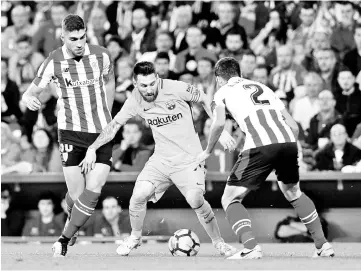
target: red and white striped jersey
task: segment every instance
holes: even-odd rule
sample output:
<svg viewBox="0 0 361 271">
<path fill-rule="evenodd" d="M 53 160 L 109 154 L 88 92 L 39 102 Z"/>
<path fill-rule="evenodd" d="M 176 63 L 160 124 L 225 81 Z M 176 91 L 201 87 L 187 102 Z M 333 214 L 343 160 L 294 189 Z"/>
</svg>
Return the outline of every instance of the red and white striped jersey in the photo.
<svg viewBox="0 0 361 271">
<path fill-rule="evenodd" d="M 260 83 L 238 77 L 233 77 L 228 81 L 227 85 L 223 86 L 216 92 L 212 106 L 219 105 L 223 103 L 228 111 L 238 124 L 241 129 L 246 135 L 245 142 L 243 149 L 244 150 L 277 143 L 296 142 L 295 136 L 290 128 L 285 121 L 281 111 L 285 108 L 283 103 L 274 93 L 270 88 Z"/>
<path fill-rule="evenodd" d="M 100 133 L 105 126 L 111 121 L 111 115 L 107 103 L 105 83 L 103 77 L 109 73 L 111 65 L 109 54 L 105 48 L 98 46 L 86 44 L 84 55 L 79 61 L 70 56 L 67 51 L 65 45 L 52 52 L 39 68 L 37 75 L 33 82 L 37 86 L 44 89 L 50 82 L 54 82 L 57 86 L 58 102 L 59 110 L 57 119 L 58 123 L 58 129 L 84 132 L 91 133 Z"/>
</svg>

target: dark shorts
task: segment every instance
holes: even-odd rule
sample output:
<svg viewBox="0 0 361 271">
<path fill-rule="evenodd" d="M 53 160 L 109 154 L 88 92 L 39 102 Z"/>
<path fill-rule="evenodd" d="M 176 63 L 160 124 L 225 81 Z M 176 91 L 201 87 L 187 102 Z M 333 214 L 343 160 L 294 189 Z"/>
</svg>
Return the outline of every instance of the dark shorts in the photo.
<svg viewBox="0 0 361 271">
<path fill-rule="evenodd" d="M 61 154 L 62 163 L 63 167 L 74 166 L 78 166 L 84 158 L 87 150 L 90 145 L 95 141 L 99 134 L 97 133 L 92 133 L 80 132 L 65 130 L 58 130 L 59 145 L 59 149 Z M 99 148 L 96 152 L 97 156 L 96 163 L 100 163 L 112 166 L 112 141 Z"/>
<path fill-rule="evenodd" d="M 282 143 L 278 144 L 272 144 L 247 150 L 241 153 L 231 172 L 226 185 L 235 186 L 242 186 L 254 190 L 258 189 L 262 183 L 266 180 L 269 174 L 275 169 L 278 181 L 281 181 L 286 184 L 297 183 L 299 180 L 298 152 L 297 143 Z"/>
</svg>

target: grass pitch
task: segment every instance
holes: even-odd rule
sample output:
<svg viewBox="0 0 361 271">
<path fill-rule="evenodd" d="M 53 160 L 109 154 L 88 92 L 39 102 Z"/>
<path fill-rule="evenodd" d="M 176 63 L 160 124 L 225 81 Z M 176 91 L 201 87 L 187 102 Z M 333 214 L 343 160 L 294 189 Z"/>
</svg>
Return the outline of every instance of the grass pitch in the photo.
<svg viewBox="0 0 361 271">
<path fill-rule="evenodd" d="M 211 244 L 205 243 L 201 244 L 200 253 L 195 257 L 174 257 L 169 253 L 167 243 L 150 243 L 144 244 L 127 257 L 120 257 L 115 252 L 117 245 L 113 244 L 77 244 L 73 247 L 70 247 L 66 258 L 52 258 L 51 244 L 10 244 L 2 243 L 1 248 L 1 270 L 8 270 L 217 270 L 275 269 L 280 270 L 320 269 L 327 270 L 348 269 L 361 270 L 361 243 L 333 243 L 337 256 L 333 258 L 321 258 L 315 259 L 311 258 L 314 250 L 313 244 L 262 244 L 264 258 L 258 260 L 227 260 L 217 254 Z M 233 244 L 238 248 L 242 248 L 241 244 Z"/>
</svg>

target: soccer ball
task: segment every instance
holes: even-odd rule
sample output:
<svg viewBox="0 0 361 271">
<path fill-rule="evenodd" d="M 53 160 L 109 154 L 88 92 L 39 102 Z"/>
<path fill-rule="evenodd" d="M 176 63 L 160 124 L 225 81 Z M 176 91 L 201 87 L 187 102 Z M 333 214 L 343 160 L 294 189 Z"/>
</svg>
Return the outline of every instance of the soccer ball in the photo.
<svg viewBox="0 0 361 271">
<path fill-rule="evenodd" d="M 198 237 L 192 230 L 186 229 L 181 229 L 177 231 L 176 231 L 173 236 L 169 239 L 168 246 L 170 251 L 173 256 L 196 256 L 199 251 L 200 247 L 200 242 Z"/>
</svg>

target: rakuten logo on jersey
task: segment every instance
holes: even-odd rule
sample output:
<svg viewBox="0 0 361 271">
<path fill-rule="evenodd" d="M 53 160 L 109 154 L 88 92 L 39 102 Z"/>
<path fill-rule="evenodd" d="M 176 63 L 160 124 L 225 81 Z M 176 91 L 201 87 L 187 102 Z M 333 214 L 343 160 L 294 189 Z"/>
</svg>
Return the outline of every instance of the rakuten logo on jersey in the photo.
<svg viewBox="0 0 361 271">
<path fill-rule="evenodd" d="M 169 115 L 166 117 L 159 117 L 152 119 L 147 119 L 148 124 L 151 125 L 158 127 L 164 126 L 172 123 L 183 117 L 181 113 L 179 113 L 175 115 Z"/>
<path fill-rule="evenodd" d="M 82 81 L 77 80 L 75 81 L 71 80 L 67 78 L 65 78 L 65 82 L 67 87 L 75 87 L 84 86 L 93 85 L 97 83 L 99 83 L 99 79 L 89 79 Z"/>
</svg>

